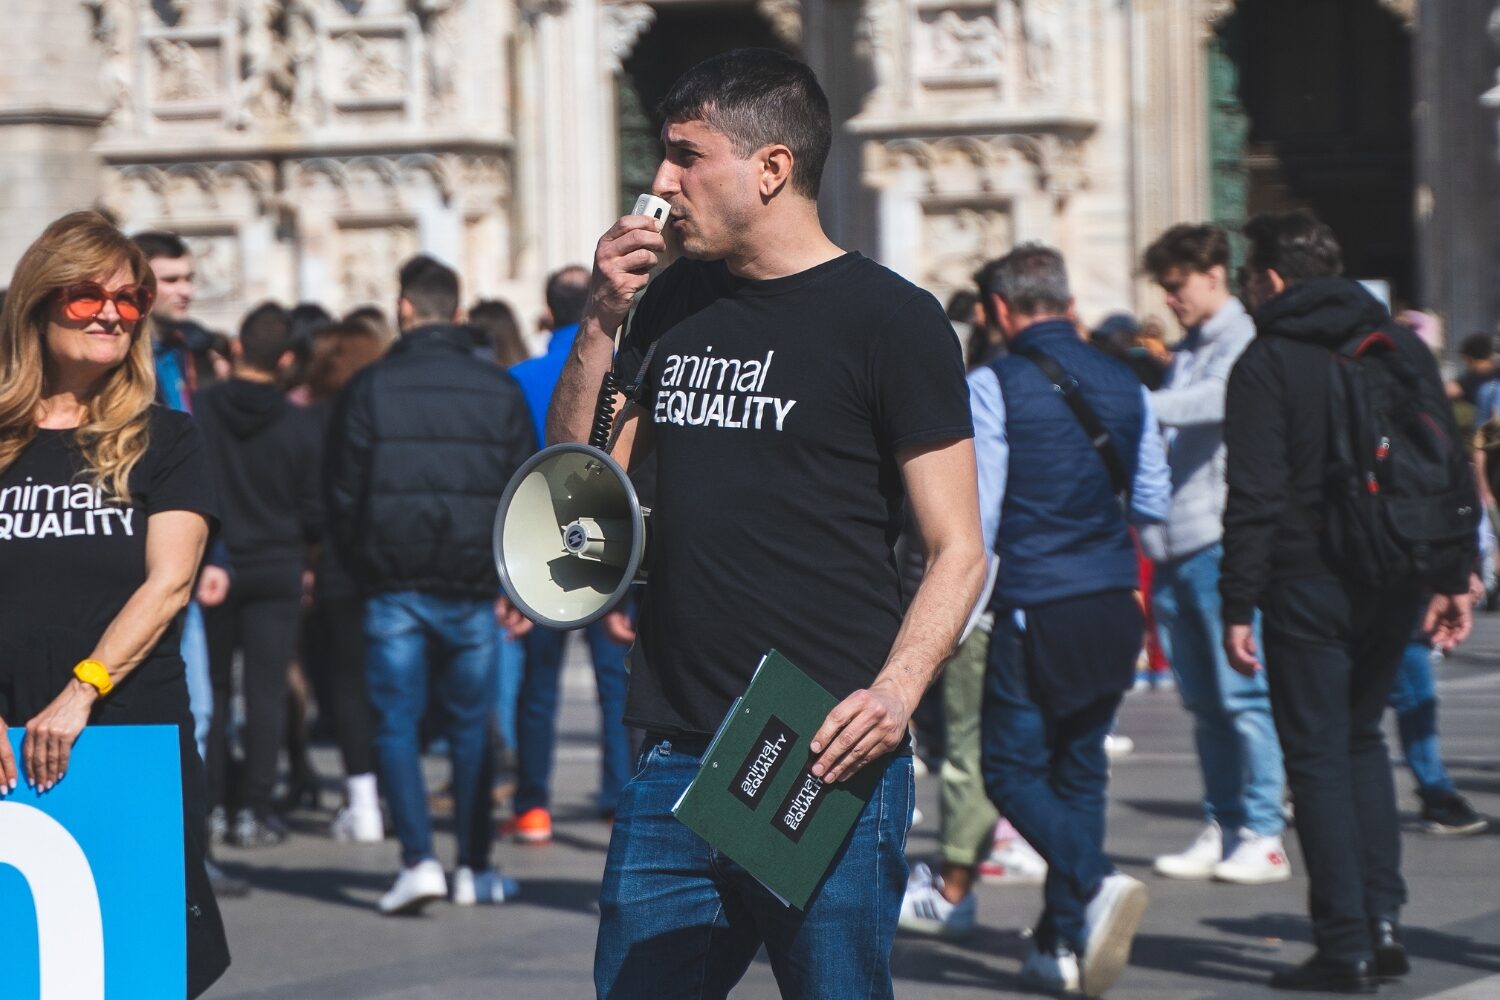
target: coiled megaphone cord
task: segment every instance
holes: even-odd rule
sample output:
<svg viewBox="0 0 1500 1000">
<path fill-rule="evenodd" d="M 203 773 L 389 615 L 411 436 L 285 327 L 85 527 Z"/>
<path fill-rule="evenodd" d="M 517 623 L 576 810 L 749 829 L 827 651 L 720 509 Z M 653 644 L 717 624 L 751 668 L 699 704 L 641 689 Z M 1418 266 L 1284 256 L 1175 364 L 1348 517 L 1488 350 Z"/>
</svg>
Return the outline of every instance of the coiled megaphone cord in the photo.
<svg viewBox="0 0 1500 1000">
<path fill-rule="evenodd" d="M 601 384 L 596 404 L 595 414 L 588 445 L 607 453 L 612 443 L 616 403 L 616 395 L 620 389 L 620 379 L 612 367 L 605 375 Z"/>
</svg>

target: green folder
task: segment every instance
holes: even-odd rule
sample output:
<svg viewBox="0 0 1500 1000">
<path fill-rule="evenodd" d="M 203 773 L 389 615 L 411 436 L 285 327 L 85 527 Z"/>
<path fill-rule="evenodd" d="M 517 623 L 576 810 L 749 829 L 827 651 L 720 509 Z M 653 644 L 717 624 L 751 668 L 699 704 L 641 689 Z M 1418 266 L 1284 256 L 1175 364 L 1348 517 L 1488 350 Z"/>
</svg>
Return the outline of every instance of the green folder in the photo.
<svg viewBox="0 0 1500 1000">
<path fill-rule="evenodd" d="M 744 695 L 735 701 L 707 750 L 698 773 L 672 810 L 679 820 L 748 871 L 783 902 L 804 911 L 879 781 L 889 760 L 874 761 L 850 778 L 829 786 L 809 773 L 815 759 L 809 744 L 838 700 L 774 649 L 763 657 Z"/>
</svg>

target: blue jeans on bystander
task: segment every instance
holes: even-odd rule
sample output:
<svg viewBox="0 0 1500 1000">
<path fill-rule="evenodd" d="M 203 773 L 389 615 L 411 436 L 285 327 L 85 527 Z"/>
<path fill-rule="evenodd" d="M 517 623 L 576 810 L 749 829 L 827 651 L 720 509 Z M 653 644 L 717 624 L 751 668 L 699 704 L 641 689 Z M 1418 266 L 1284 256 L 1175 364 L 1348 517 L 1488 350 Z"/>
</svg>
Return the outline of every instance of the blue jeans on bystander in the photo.
<svg viewBox="0 0 1500 1000">
<path fill-rule="evenodd" d="M 1399 735 L 1404 755 L 1423 799 L 1442 798 L 1456 794 L 1456 788 L 1442 760 L 1437 732 L 1437 701 L 1430 646 L 1424 641 L 1412 641 L 1405 647 L 1388 703 L 1396 711 Z"/>
<path fill-rule="evenodd" d="M 1218 822 L 1230 840 L 1244 827 L 1261 836 L 1279 836 L 1285 827 L 1282 805 L 1285 778 L 1282 753 L 1272 716 L 1268 683 L 1264 671 L 1247 678 L 1232 669 L 1223 648 L 1222 607 L 1218 588 L 1223 545 L 1217 543 L 1182 559 L 1156 564 L 1151 598 L 1160 642 L 1174 672 L 1183 703 L 1193 716 L 1195 741 L 1203 781 L 1206 818 Z"/>
<path fill-rule="evenodd" d="M 459 864 L 478 870 L 488 868 L 493 834 L 490 804 L 493 764 L 489 743 L 491 719 L 496 701 L 495 631 L 492 601 L 405 591 L 381 594 L 367 601 L 364 618 L 369 694 L 376 718 L 375 746 L 381 784 L 388 801 L 405 866 L 433 857 L 431 824 L 420 760 L 419 727 L 427 704 L 429 664 L 439 672 L 434 689 L 449 750 Z"/>
</svg>

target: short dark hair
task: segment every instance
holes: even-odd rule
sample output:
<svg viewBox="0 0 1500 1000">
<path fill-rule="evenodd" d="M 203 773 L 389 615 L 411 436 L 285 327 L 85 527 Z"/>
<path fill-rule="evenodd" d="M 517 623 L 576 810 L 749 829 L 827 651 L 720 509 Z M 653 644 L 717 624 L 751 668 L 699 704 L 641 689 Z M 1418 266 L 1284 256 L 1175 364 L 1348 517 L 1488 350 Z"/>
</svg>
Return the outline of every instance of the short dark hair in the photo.
<svg viewBox="0 0 1500 1000">
<path fill-rule="evenodd" d="M 545 300 L 555 327 L 571 325 L 580 321 L 587 298 L 589 278 L 589 271 L 580 265 L 570 265 L 553 272 L 547 279 L 545 289 Z"/>
<path fill-rule="evenodd" d="M 243 363 L 256 370 L 267 373 L 276 373 L 281 357 L 292 348 L 290 313 L 278 303 L 268 301 L 257 306 L 246 315 L 240 326 L 239 339 Z"/>
<path fill-rule="evenodd" d="M 400 297 L 410 302 L 417 318 L 448 321 L 454 318 L 458 311 L 460 298 L 458 274 L 453 270 L 429 255 L 422 254 L 404 263 L 399 273 Z"/>
<path fill-rule="evenodd" d="M 1262 214 L 1251 219 L 1245 224 L 1244 233 L 1250 244 L 1248 263 L 1252 270 L 1264 272 L 1274 270 L 1289 286 L 1311 278 L 1337 276 L 1343 272 L 1342 251 L 1332 230 L 1307 209 L 1278 214 Z"/>
<path fill-rule="evenodd" d="M 188 255 L 191 251 L 185 240 L 173 232 L 157 230 L 150 230 L 136 233 L 132 239 L 149 260 L 159 258 L 178 259 Z"/>
<path fill-rule="evenodd" d="M 677 79 L 656 110 L 666 122 L 700 121 L 727 137 L 738 155 L 745 158 L 763 146 L 778 143 L 787 146 L 795 157 L 789 186 L 812 199 L 817 197 L 832 138 L 832 127 L 828 99 L 808 65 L 780 52 L 763 48 L 742 48 L 716 55 L 694 66 Z"/>
<path fill-rule="evenodd" d="M 1473 360 L 1487 360 L 1492 358 L 1495 352 L 1494 347 L 1494 340 L 1490 334 L 1479 332 L 1465 337 L 1460 346 L 1460 352 L 1463 357 Z"/>
<path fill-rule="evenodd" d="M 1149 246 L 1143 256 L 1144 269 L 1155 279 L 1160 280 L 1171 270 L 1182 269 L 1205 273 L 1218 265 L 1228 269 L 1231 258 L 1230 242 L 1227 233 L 1219 226 L 1208 224 L 1179 224 L 1168 229 Z"/>
<path fill-rule="evenodd" d="M 292 349 L 303 355 L 310 353 L 312 341 L 319 330 L 333 322 L 335 318 L 318 303 L 304 302 L 298 304 L 289 311 L 288 316 L 290 341 Z"/>
<path fill-rule="evenodd" d="M 1023 316 L 1066 312 L 1072 299 L 1063 255 L 1055 249 L 1037 242 L 1028 242 L 1015 247 L 1011 252 L 984 265 L 976 275 L 976 281 L 985 298 L 987 311 L 989 295 L 998 295 L 1012 310 Z"/>
</svg>

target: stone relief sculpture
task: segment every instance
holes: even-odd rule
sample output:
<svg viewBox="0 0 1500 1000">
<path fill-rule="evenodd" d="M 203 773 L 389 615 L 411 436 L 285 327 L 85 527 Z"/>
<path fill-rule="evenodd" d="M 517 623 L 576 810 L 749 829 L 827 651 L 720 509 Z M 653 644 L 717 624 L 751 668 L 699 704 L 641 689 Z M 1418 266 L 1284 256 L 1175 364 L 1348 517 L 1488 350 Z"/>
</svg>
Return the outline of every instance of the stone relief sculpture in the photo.
<svg viewBox="0 0 1500 1000">
<path fill-rule="evenodd" d="M 82 0 L 93 17 L 93 37 L 103 50 L 103 57 L 100 63 L 100 84 L 106 107 L 106 127 L 116 131 L 127 131 L 135 127 L 135 100 L 131 70 L 132 60 L 126 44 L 134 37 L 133 14 L 129 0 Z"/>
<path fill-rule="evenodd" d="M 158 100 L 170 103 L 201 101 L 211 98 L 215 90 L 211 76 L 198 49 L 186 41 L 158 38 L 152 43 L 152 51 L 155 57 L 157 86 L 155 95 Z"/>
<path fill-rule="evenodd" d="M 996 20 L 987 14 L 967 19 L 954 10 L 946 10 L 936 19 L 932 38 L 933 54 L 937 69 L 948 73 L 971 74 L 977 70 L 998 70 L 1005 57 L 1006 44 Z"/>
<path fill-rule="evenodd" d="M 454 109 L 457 95 L 456 83 L 461 43 L 458 11 L 464 0 L 409 0 L 413 12 L 417 17 L 426 39 L 427 106 L 429 117 L 441 117 Z"/>
<path fill-rule="evenodd" d="M 856 23 L 854 47 L 856 56 L 866 63 L 872 78 L 871 92 L 866 100 L 866 108 L 888 103 L 898 90 L 897 18 L 902 15 L 898 0 L 864 0 Z"/>
<path fill-rule="evenodd" d="M 601 7 L 602 23 L 602 46 L 607 67 L 610 72 L 618 73 L 640 38 L 649 28 L 656 16 L 656 10 L 647 3 L 635 2 L 605 4 Z"/>
<path fill-rule="evenodd" d="M 230 121 L 236 129 L 247 129 L 253 122 L 283 117 L 287 113 L 296 84 L 295 71 L 280 37 L 279 28 L 285 12 L 283 0 L 239 0 L 236 14 L 241 36 L 240 92 Z"/>
<path fill-rule="evenodd" d="M 1067 0 L 1023 0 L 1022 15 L 1022 28 L 1026 44 L 1026 71 L 1028 92 L 1037 97 L 1052 97 L 1057 90 L 1059 69 L 1058 62 L 1067 42 Z"/>
<path fill-rule="evenodd" d="M 359 97 L 383 97 L 402 94 L 407 86 L 406 73 L 401 63 L 400 47 L 389 44 L 395 39 L 371 38 L 351 33 L 343 37 L 344 57 L 343 87 L 346 91 Z"/>
</svg>

